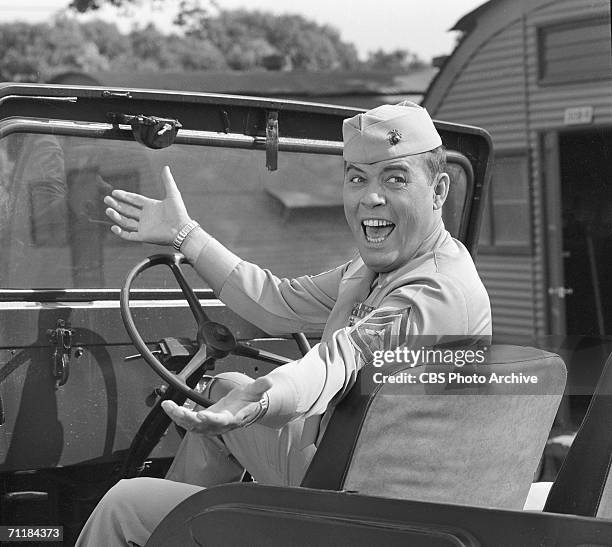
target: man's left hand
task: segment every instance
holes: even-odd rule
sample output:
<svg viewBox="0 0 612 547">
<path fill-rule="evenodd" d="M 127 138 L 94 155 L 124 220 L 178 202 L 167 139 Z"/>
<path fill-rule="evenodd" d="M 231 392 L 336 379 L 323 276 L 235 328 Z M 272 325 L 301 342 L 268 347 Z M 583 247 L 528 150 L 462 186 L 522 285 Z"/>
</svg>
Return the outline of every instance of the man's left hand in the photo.
<svg viewBox="0 0 612 547">
<path fill-rule="evenodd" d="M 261 407 L 259 402 L 265 392 L 272 387 L 271 381 L 266 377 L 262 377 L 247 385 L 235 388 L 213 405 L 206 409 L 198 411 L 193 411 L 178 405 L 172 401 L 163 401 L 161 406 L 174 422 L 188 431 L 196 431 L 206 436 L 216 436 L 248 424 L 260 413 Z"/>
</svg>

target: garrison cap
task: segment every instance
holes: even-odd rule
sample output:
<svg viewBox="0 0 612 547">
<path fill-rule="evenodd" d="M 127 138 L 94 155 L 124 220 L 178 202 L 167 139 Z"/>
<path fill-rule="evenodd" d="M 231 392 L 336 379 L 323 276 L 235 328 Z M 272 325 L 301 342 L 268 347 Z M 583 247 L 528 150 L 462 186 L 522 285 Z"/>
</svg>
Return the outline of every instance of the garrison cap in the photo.
<svg viewBox="0 0 612 547">
<path fill-rule="evenodd" d="M 395 105 L 383 105 L 343 121 L 344 159 L 349 162 L 370 164 L 385 160 L 427 152 L 441 146 L 442 141 L 429 115 L 425 109 L 410 101 L 405 101 Z"/>
</svg>

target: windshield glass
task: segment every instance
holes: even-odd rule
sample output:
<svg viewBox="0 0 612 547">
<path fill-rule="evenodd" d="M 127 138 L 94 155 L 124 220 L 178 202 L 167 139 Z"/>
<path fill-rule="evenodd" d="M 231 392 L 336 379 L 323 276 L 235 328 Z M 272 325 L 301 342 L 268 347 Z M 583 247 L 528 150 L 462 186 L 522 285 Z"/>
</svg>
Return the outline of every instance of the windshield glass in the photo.
<svg viewBox="0 0 612 547">
<path fill-rule="evenodd" d="M 165 164 L 170 166 L 191 215 L 216 238 L 241 257 L 269 269 L 277 275 L 289 277 L 324 271 L 349 260 L 355 252 L 350 232 L 344 218 L 342 203 L 343 162 L 342 156 L 280 151 L 278 158 L 278 170 L 270 172 L 265 168 L 265 152 L 258 150 L 179 144 L 160 150 L 150 150 L 135 142 L 72 136 L 14 133 L 0 140 L 0 236 L 4 255 L 0 267 L 0 287 L 8 289 L 120 288 L 130 268 L 144 257 L 161 252 L 174 252 L 171 248 L 125 242 L 110 233 L 110 223 L 104 213 L 103 197 L 114 187 L 156 198 L 161 198 L 160 172 Z M 450 163 L 448 169 L 454 184 L 444 216 L 449 230 L 454 233 L 461 217 L 466 185 L 466 173 L 461 165 Z M 139 284 L 141 288 L 171 289 L 177 286 L 164 267 L 146 273 Z M 186 267 L 186 272 L 194 288 L 206 288 L 205 283 Z"/>
<path fill-rule="evenodd" d="M 160 173 L 164 165 L 169 165 L 181 190 L 190 214 L 218 239 L 243 258 L 268 268 L 281 276 L 315 273 L 331 268 L 349 259 L 353 252 L 351 237 L 342 210 L 342 157 L 284 152 L 279 154 L 279 170 L 270 173 L 265 166 L 265 151 L 174 144 L 163 150 L 150 150 L 136 143 L 92 138 L 19 133 L 7 136 L 0 143 L 0 201 L 1 213 L 0 235 L 4 255 L 0 268 L 0 285 L 4 288 L 120 288 L 128 270 L 142 258 L 159 252 L 174 252 L 171 248 L 125 242 L 110 233 L 103 198 L 112 188 L 119 188 L 157 198 L 161 197 Z M 164 274 L 145 276 L 144 286 L 152 288 L 175 288 Z M 205 287 L 204 282 L 193 275 L 194 287 Z"/>
</svg>

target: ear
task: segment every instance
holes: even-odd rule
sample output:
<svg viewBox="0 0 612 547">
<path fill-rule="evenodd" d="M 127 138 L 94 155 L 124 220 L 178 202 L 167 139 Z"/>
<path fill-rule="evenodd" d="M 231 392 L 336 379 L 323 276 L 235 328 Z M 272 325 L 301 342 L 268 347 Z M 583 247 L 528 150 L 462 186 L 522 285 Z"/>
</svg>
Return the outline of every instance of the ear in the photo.
<svg viewBox="0 0 612 547">
<path fill-rule="evenodd" d="M 436 178 L 433 184 L 434 195 L 433 196 L 433 209 L 437 210 L 441 209 L 448 195 L 449 188 L 450 184 L 450 179 L 448 173 L 439 173 Z"/>
</svg>

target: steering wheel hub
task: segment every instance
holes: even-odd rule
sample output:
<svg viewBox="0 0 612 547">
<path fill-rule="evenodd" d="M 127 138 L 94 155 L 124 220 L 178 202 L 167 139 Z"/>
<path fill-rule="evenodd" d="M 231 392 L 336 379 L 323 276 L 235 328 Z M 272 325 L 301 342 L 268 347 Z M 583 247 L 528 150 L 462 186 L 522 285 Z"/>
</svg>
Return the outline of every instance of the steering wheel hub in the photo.
<svg viewBox="0 0 612 547">
<path fill-rule="evenodd" d="M 233 351 L 236 347 L 236 341 L 230 330 L 225 325 L 211 321 L 209 321 L 202 324 L 199 330 L 199 336 L 211 352 L 211 357 L 218 358 L 224 357 Z"/>
</svg>

